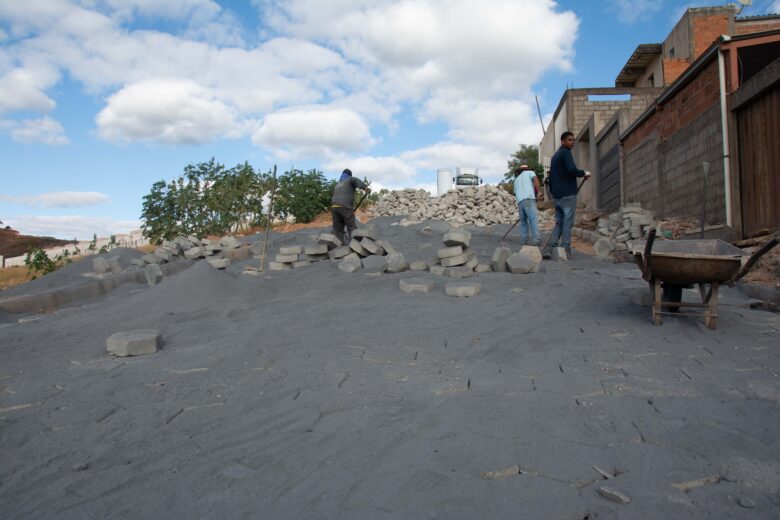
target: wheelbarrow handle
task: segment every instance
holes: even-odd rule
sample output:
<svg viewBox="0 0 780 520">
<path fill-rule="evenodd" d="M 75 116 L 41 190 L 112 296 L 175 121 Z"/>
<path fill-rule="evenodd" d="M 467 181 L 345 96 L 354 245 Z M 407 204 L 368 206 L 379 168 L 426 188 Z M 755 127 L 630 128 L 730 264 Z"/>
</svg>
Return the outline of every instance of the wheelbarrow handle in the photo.
<svg viewBox="0 0 780 520">
<path fill-rule="evenodd" d="M 760 257 L 768 252 L 780 242 L 777 238 L 774 238 L 762 246 L 762 247 L 755 251 L 739 270 L 727 283 L 729 286 L 733 286 L 737 281 L 747 274 Z"/>
<path fill-rule="evenodd" d="M 654 227 L 650 229 L 646 243 L 642 260 L 643 261 L 642 268 L 643 278 L 648 281 L 650 280 L 650 270 L 651 266 L 650 263 L 651 253 L 654 241 L 656 237 L 657 229 Z"/>
</svg>

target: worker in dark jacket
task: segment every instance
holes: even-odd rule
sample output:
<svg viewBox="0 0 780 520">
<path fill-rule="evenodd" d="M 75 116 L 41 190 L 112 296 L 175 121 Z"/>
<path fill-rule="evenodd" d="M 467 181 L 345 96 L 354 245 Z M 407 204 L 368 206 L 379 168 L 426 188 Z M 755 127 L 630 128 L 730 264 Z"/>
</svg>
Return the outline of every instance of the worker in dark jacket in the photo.
<svg viewBox="0 0 780 520">
<path fill-rule="evenodd" d="M 345 169 L 335 187 L 331 202 L 333 229 L 333 234 L 340 240 L 342 244 L 347 245 L 351 239 L 352 232 L 356 228 L 355 217 L 353 208 L 356 188 L 363 190 L 367 194 L 371 192 L 369 186 L 364 182 L 359 179 L 353 177 L 351 170 Z"/>
<path fill-rule="evenodd" d="M 551 159 L 550 179 L 550 191 L 555 203 L 555 226 L 548 244 L 550 248 L 561 247 L 565 248 L 567 255 L 571 255 L 571 238 L 576 209 L 576 200 L 578 191 L 577 178 L 582 176 L 586 179 L 590 178 L 590 173 L 577 168 L 573 158 L 571 150 L 575 143 L 575 138 L 572 132 L 566 131 L 561 136 L 561 146 Z"/>
</svg>

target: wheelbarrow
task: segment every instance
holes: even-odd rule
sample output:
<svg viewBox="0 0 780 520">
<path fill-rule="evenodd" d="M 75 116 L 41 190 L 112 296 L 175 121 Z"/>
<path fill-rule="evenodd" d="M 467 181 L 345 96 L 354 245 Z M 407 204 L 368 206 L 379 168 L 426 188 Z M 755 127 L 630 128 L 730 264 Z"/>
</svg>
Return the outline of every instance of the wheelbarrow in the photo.
<svg viewBox="0 0 780 520">
<path fill-rule="evenodd" d="M 649 233 L 647 241 L 633 241 L 631 250 L 637 263 L 642 271 L 643 277 L 650 285 L 652 297 L 652 314 L 653 322 L 658 325 L 662 323 L 662 315 L 704 316 L 705 326 L 715 330 L 718 314 L 718 289 L 721 284 L 733 285 L 748 272 L 759 258 L 778 244 L 778 239 L 772 239 L 755 252 L 745 261 L 747 254 L 739 248 L 717 239 L 697 240 L 655 240 L 655 227 Z M 698 285 L 701 298 L 701 302 L 682 302 L 682 288 Z M 700 312 L 679 312 L 680 307 L 700 309 Z"/>
</svg>

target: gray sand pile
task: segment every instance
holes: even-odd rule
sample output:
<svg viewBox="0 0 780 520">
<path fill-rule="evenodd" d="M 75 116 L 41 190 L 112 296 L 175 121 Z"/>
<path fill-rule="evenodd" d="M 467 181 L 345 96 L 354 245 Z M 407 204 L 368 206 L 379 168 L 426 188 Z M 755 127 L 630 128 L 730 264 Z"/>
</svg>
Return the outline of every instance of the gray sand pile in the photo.
<svg viewBox="0 0 780 520">
<path fill-rule="evenodd" d="M 239 260 L 223 271 L 201 261 L 153 286 L 130 282 L 98 299 L 77 302 L 41 315 L 0 315 L 0 508 L 3 518 L 342 518 L 777 518 L 780 514 L 779 385 L 778 315 L 749 309 L 736 290 L 723 290 L 717 331 L 707 330 L 698 319 L 667 317 L 661 327 L 652 325 L 649 308 L 630 303 L 633 294 L 648 291 L 636 265 L 605 263 L 577 252 L 568 263 L 543 262 L 534 274 L 474 273 L 480 292 L 468 298 L 449 297 L 443 287 L 453 279 L 424 272 L 372 275 L 341 273 L 335 260 L 249 278 L 241 273 L 255 259 Z M 401 227 L 397 218 L 374 219 L 380 236 L 409 258 L 435 258 L 450 225 L 434 221 Z M 118 358 L 106 352 L 106 341 L 114 332 L 157 329 L 162 335 L 162 349 L 146 356 Z M 507 224 L 489 229 L 470 227 L 469 251 L 488 262 Z M 286 244 L 310 244 L 325 228 L 271 236 L 269 251 Z M 400 291 L 400 280 L 414 276 L 433 282 L 430 292 Z"/>
</svg>

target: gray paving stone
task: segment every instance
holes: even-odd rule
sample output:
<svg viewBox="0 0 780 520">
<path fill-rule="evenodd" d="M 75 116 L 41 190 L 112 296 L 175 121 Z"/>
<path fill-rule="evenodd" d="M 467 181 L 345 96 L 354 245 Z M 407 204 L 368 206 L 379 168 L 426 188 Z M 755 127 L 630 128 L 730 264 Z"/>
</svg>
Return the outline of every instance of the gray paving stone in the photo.
<svg viewBox="0 0 780 520">
<path fill-rule="evenodd" d="M 312 264 L 312 262 L 308 260 L 299 260 L 295 262 L 292 265 L 293 268 L 298 268 L 308 266 Z"/>
<path fill-rule="evenodd" d="M 287 246 L 281 246 L 279 249 L 279 255 L 298 255 L 303 253 L 303 245 L 289 245 Z"/>
<path fill-rule="evenodd" d="M 217 269 L 224 269 L 230 266 L 230 258 L 225 258 L 209 257 L 205 259 L 211 266 Z"/>
<path fill-rule="evenodd" d="M 426 271 L 430 268 L 427 262 L 419 261 L 409 262 L 409 270 L 416 271 Z"/>
<path fill-rule="evenodd" d="M 328 233 L 321 233 L 317 238 L 317 243 L 326 245 L 329 250 L 339 247 L 343 245 L 339 239 L 335 235 Z"/>
<path fill-rule="evenodd" d="M 611 241 L 607 238 L 600 238 L 593 244 L 593 248 L 596 255 L 602 258 L 608 257 L 609 255 L 615 248 Z"/>
<path fill-rule="evenodd" d="M 411 293 L 417 292 L 428 293 L 434 289 L 435 285 L 433 281 L 422 278 L 407 278 L 399 280 L 399 287 L 402 292 Z"/>
<path fill-rule="evenodd" d="M 327 244 L 313 244 L 304 246 L 304 253 L 308 255 L 327 255 L 329 249 Z"/>
<path fill-rule="evenodd" d="M 332 260 L 344 258 L 352 252 L 351 248 L 348 246 L 339 246 L 330 250 L 328 253 L 328 257 Z"/>
<path fill-rule="evenodd" d="M 370 225 L 355 229 L 351 235 L 353 239 L 357 239 L 368 238 L 374 241 L 378 240 L 377 239 L 377 231 L 375 226 Z"/>
<path fill-rule="evenodd" d="M 291 270 L 292 268 L 292 263 L 273 262 L 269 262 L 269 270 L 272 271 L 276 271 Z"/>
<path fill-rule="evenodd" d="M 475 273 L 482 273 L 491 272 L 492 268 L 490 264 L 486 263 L 478 263 L 474 269 Z"/>
<path fill-rule="evenodd" d="M 452 267 L 462 265 L 468 262 L 471 259 L 467 253 L 462 254 L 457 256 L 445 258 L 441 258 L 441 265 L 445 267 Z"/>
<path fill-rule="evenodd" d="M 354 252 L 348 255 L 341 260 L 338 265 L 339 270 L 349 273 L 353 273 L 363 268 L 360 256 Z"/>
<path fill-rule="evenodd" d="M 154 255 L 160 258 L 165 262 L 170 261 L 170 260 L 173 255 L 171 251 L 166 248 L 160 247 L 154 252 Z"/>
<path fill-rule="evenodd" d="M 236 249 L 241 245 L 239 241 L 233 236 L 225 236 L 220 240 L 220 244 L 227 249 Z"/>
<path fill-rule="evenodd" d="M 481 292 L 481 284 L 477 282 L 450 282 L 445 285 L 445 291 L 447 295 L 459 297 L 469 297 L 477 295 Z"/>
<path fill-rule="evenodd" d="M 446 268 L 443 266 L 439 264 L 433 264 L 435 265 L 430 265 L 429 270 L 432 274 L 439 275 L 445 275 L 446 273 Z"/>
<path fill-rule="evenodd" d="M 163 278 L 162 268 L 157 264 L 147 264 L 144 270 L 144 274 L 147 282 L 149 286 L 154 286 L 161 282 Z"/>
<path fill-rule="evenodd" d="M 184 257 L 188 259 L 193 259 L 191 260 L 197 259 L 203 256 L 203 252 L 201 247 L 197 246 L 191 248 L 184 251 Z"/>
<path fill-rule="evenodd" d="M 277 254 L 274 261 L 281 263 L 292 263 L 299 260 L 299 254 Z"/>
<path fill-rule="evenodd" d="M 358 239 L 352 238 L 349 245 L 353 252 L 357 253 L 359 255 L 364 257 L 369 255 L 368 251 L 365 250 Z"/>
<path fill-rule="evenodd" d="M 156 330 L 135 330 L 137 331 L 119 332 L 111 335 L 107 340 L 107 351 L 115 355 L 123 357 L 128 356 L 137 356 L 151 354 L 157 351 L 162 346 L 162 336 L 160 332 Z"/>
<path fill-rule="evenodd" d="M 491 266 L 493 271 L 498 272 L 507 272 L 507 260 L 510 256 L 512 254 L 510 249 L 507 247 L 499 247 L 495 249 L 495 250 L 493 255 L 491 259 Z"/>
<path fill-rule="evenodd" d="M 609 500 L 622 504 L 627 504 L 631 502 L 631 500 L 629 496 L 619 491 L 612 488 L 605 486 L 601 486 L 598 491 L 599 495 L 600 495 Z"/>
<path fill-rule="evenodd" d="M 513 273 L 518 274 L 525 274 L 537 272 L 541 263 L 542 257 L 541 253 L 538 247 L 532 246 L 523 246 L 518 252 L 511 255 L 506 262 L 508 270 Z"/>
<path fill-rule="evenodd" d="M 146 261 L 145 263 L 141 258 L 134 258 L 130 260 L 130 264 L 134 266 L 137 266 L 142 267 L 146 265 Z"/>
<path fill-rule="evenodd" d="M 374 274 L 383 273 L 387 268 L 387 261 L 386 257 L 382 256 L 375 255 L 371 255 L 362 259 L 362 267 L 364 272 L 368 274 Z"/>
<path fill-rule="evenodd" d="M 477 258 L 475 256 L 471 256 L 469 260 L 463 266 L 473 270 L 474 270 L 479 263 Z"/>
<path fill-rule="evenodd" d="M 471 235 L 468 231 L 464 230 L 452 230 L 445 234 L 443 238 L 444 244 L 448 246 L 453 246 L 460 245 L 464 247 L 468 247 L 470 242 Z"/>
<path fill-rule="evenodd" d="M 443 248 L 437 250 L 437 257 L 440 259 L 455 257 L 463 254 L 463 246 L 459 245 Z"/>
<path fill-rule="evenodd" d="M 361 240 L 361 246 L 372 255 L 382 256 L 386 255 L 384 249 L 371 239 L 366 237 Z"/>
<path fill-rule="evenodd" d="M 387 254 L 391 254 L 399 252 L 391 245 L 391 243 L 385 240 L 377 240 L 376 242 L 379 246 L 383 248 Z"/>
<path fill-rule="evenodd" d="M 473 277 L 475 273 L 474 273 L 473 269 L 465 266 L 456 266 L 458 267 L 447 268 L 447 275 L 453 278 L 466 278 Z"/>
<path fill-rule="evenodd" d="M 387 266 L 386 271 L 392 273 L 397 273 L 401 272 L 406 271 L 408 267 L 403 254 L 395 252 L 386 256 L 385 257 L 387 261 Z"/>
</svg>

